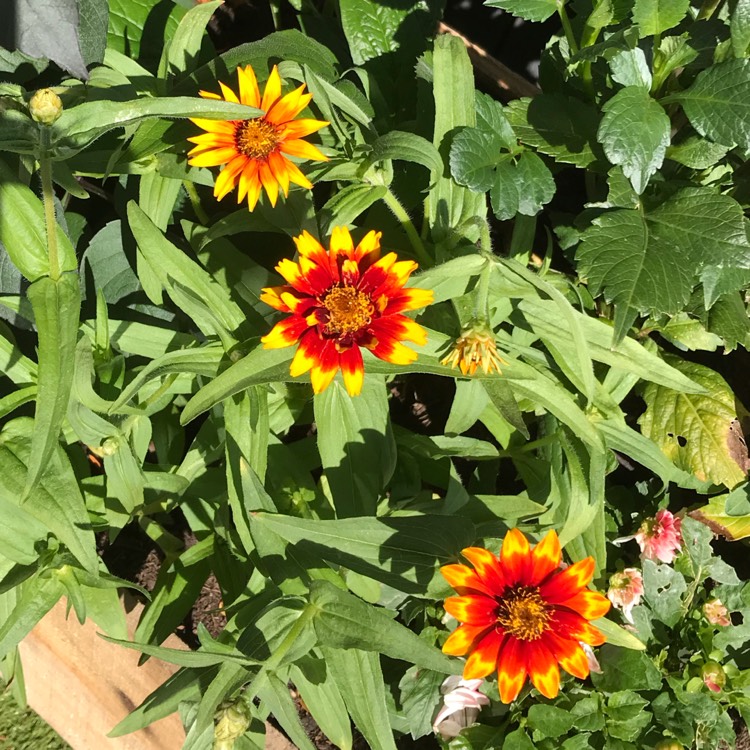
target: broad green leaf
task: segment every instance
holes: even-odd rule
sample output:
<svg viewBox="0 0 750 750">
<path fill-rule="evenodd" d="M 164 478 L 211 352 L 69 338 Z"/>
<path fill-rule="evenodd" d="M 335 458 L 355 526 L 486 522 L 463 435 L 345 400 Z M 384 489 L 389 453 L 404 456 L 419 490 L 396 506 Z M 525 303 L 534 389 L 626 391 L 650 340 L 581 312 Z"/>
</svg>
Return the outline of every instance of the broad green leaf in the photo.
<svg viewBox="0 0 750 750">
<path fill-rule="evenodd" d="M 10 493 L 7 484 L 3 482 L 0 486 L 0 515 L 3 520 L 0 526 L 0 548 L 4 557 L 20 565 L 30 565 L 38 561 L 39 555 L 34 546 L 46 538 L 48 531 L 47 527 L 39 521 L 18 502 L 18 498 Z M 0 466 L 4 465 L 2 459 L 0 459 Z"/>
<path fill-rule="evenodd" d="M 669 627 L 675 627 L 685 613 L 682 598 L 687 589 L 687 584 L 683 575 L 669 565 L 656 563 L 650 560 L 643 560 L 643 574 L 644 596 L 651 610 L 653 617 Z"/>
<path fill-rule="evenodd" d="M 38 575 L 22 584 L 21 594 L 8 618 L 0 626 L 0 658 L 4 657 L 14 649 L 42 618 L 54 606 L 64 593 L 65 589 L 56 575 L 46 576 Z"/>
<path fill-rule="evenodd" d="M 690 122 L 700 134 L 720 144 L 731 147 L 739 146 L 745 151 L 750 150 L 750 59 L 738 59 L 715 64 L 698 74 L 692 86 L 687 90 L 666 98 L 664 102 L 676 100 L 681 103 Z"/>
<path fill-rule="evenodd" d="M 64 110 L 62 116 L 51 128 L 51 146 L 58 158 L 69 158 L 112 129 L 135 125 L 149 118 L 183 118 L 196 117 L 223 120 L 242 120 L 256 117 L 262 113 L 259 109 L 229 102 L 208 99 L 184 97 L 145 97 L 137 100 L 127 101 L 89 101 Z"/>
<path fill-rule="evenodd" d="M 310 602 L 317 608 L 313 622 L 319 644 L 333 648 L 373 651 L 429 669 L 447 674 L 459 674 L 463 665 L 439 650 L 396 621 L 383 609 L 367 603 L 326 581 L 312 581 L 310 588 Z"/>
<path fill-rule="evenodd" d="M 517 213 L 533 217 L 551 200 L 555 192 L 555 184 L 551 173 L 540 157 L 531 151 L 524 151 L 518 158 L 504 157 L 497 165 L 490 193 L 493 211 L 496 217 L 502 220 L 512 219 Z"/>
<path fill-rule="evenodd" d="M 535 750 L 535 746 L 528 737 L 524 730 L 519 728 L 509 733 L 505 738 L 502 746 L 502 750 Z"/>
<path fill-rule="evenodd" d="M 597 161 L 603 161 L 603 155 L 596 138 L 600 117 L 598 110 L 589 104 L 557 94 L 543 94 L 532 99 L 524 98 L 510 102 L 505 111 L 512 126 L 520 141 L 553 158 L 558 162 L 573 164 L 580 167 L 586 167 Z"/>
<path fill-rule="evenodd" d="M 10 414 L 18 408 L 36 399 L 37 391 L 36 386 L 29 386 L 12 392 L 6 396 L 0 398 L 0 418 L 3 418 Z M 0 365 L 0 372 L 2 368 Z"/>
<path fill-rule="evenodd" d="M 674 358 L 670 363 L 691 379 L 705 388 L 706 394 L 690 394 L 653 384 L 646 385 L 643 396 L 648 408 L 639 420 L 643 434 L 652 439 L 678 467 L 693 474 L 701 481 L 709 481 L 732 488 L 746 478 L 745 464 L 747 451 L 735 437 L 733 441 L 732 423 L 737 419 L 734 394 L 722 377 L 709 368 Z"/>
<path fill-rule="evenodd" d="M 21 182 L 0 159 L 0 204 L 3 208 L 0 212 L 0 240 L 16 268 L 30 281 L 34 281 L 50 273 L 47 245 L 45 217 L 42 203 L 32 190 Z M 61 272 L 74 271 L 78 268 L 75 251 L 63 229 L 56 223 L 59 268 Z"/>
<path fill-rule="evenodd" d="M 299 660 L 291 667 L 290 676 L 307 708 L 323 732 L 334 745 L 342 750 L 351 750 L 353 741 L 349 716 L 342 696 L 331 675 L 328 667 L 323 659 L 317 659 L 307 656 Z"/>
<path fill-rule="evenodd" d="M 378 138 L 372 145 L 372 151 L 365 160 L 367 166 L 388 160 L 395 160 L 406 161 L 422 165 L 428 169 L 433 178 L 440 176 L 443 170 L 443 162 L 435 146 L 424 138 L 413 133 L 395 130 Z"/>
<path fill-rule="evenodd" d="M 197 5 L 189 10 L 181 20 L 166 50 L 168 72 L 173 75 L 179 74 L 189 70 L 198 54 L 206 35 L 206 28 L 213 14 L 221 4 L 220 0 L 215 0 Z"/>
<path fill-rule="evenodd" d="M 351 717 L 372 750 L 396 750 L 390 725 L 386 700 L 385 686 L 378 654 L 370 652 L 332 648 L 322 648 L 326 664 L 343 698 Z"/>
<path fill-rule="evenodd" d="M 667 387 L 689 393 L 701 393 L 704 389 L 688 377 L 632 338 L 626 338 L 612 347 L 612 327 L 600 319 L 585 315 L 572 308 L 569 316 L 560 315 L 559 305 L 553 301 L 529 298 L 521 301 L 519 307 L 532 329 L 542 337 L 552 342 L 561 337 L 571 338 L 571 328 L 570 317 L 580 329 L 587 345 L 591 358 L 624 372 L 630 372 L 642 379 L 660 384 Z"/>
<path fill-rule="evenodd" d="M 141 176 L 139 187 L 139 205 L 144 212 L 160 230 L 166 231 L 168 225 L 174 209 L 175 204 L 182 186 L 182 181 L 163 176 L 157 170 Z"/>
<path fill-rule="evenodd" d="M 644 51 L 637 47 L 631 50 L 625 50 L 615 55 L 609 62 L 613 80 L 625 87 L 636 86 L 641 87 L 647 90 L 651 88 L 652 82 L 651 72 Z"/>
<path fill-rule="evenodd" d="M 435 39 L 433 58 L 433 92 L 435 103 L 435 120 L 433 142 L 447 166 L 452 136 L 457 128 L 476 125 L 473 70 L 465 46 L 461 40 L 449 34 L 442 34 Z M 439 242 L 446 242 L 453 247 L 460 239 L 460 227 L 466 222 L 484 214 L 485 197 L 458 185 L 444 173 L 429 193 L 429 220 L 433 236 Z M 479 232 L 474 230 L 464 232 L 469 239 L 477 239 Z"/>
<path fill-rule="evenodd" d="M 524 20 L 541 22 L 546 20 L 556 13 L 557 9 L 557 3 L 553 0 L 485 0 L 485 6 L 501 8 L 516 16 L 523 18 Z"/>
<path fill-rule="evenodd" d="M 323 468 L 331 491 L 337 516 L 343 518 L 374 515 L 380 497 L 394 470 L 396 461 L 395 446 L 391 429 L 385 383 L 382 377 L 366 375 L 362 391 L 356 398 L 349 396 L 342 383 L 336 380 L 321 393 L 314 396 L 314 416 L 318 432 L 317 440 Z"/>
<path fill-rule="evenodd" d="M 606 693 L 611 693 L 626 689 L 639 690 L 658 690 L 662 684 L 662 675 L 652 660 L 642 651 L 618 648 L 610 644 L 606 644 L 598 651 L 598 656 L 602 670 L 602 674 L 592 673 L 591 678 L 596 688 Z"/>
<path fill-rule="evenodd" d="M 80 309 L 80 289 L 77 274 L 65 273 L 56 282 L 50 278 L 37 279 L 29 288 L 27 293 L 33 307 L 38 333 L 38 366 L 37 397 L 33 435 L 25 494 L 36 484 L 56 447 L 67 409 L 74 369 L 76 343 Z"/>
<path fill-rule="evenodd" d="M 109 0 L 108 46 L 135 59 L 149 57 L 149 62 L 155 63 L 166 42 L 174 33 L 180 20 L 185 13 L 184 8 L 162 0 L 146 0 L 142 2 L 134 2 L 130 0 Z M 162 17 L 161 23 L 154 23 L 154 16 Z"/>
<path fill-rule="evenodd" d="M 650 702 L 631 691 L 617 691 L 610 696 L 607 705 L 607 732 L 612 737 L 627 741 L 635 741 L 640 735 L 642 730 L 651 723 L 653 717 L 650 712 L 644 709 Z"/>
<path fill-rule="evenodd" d="M 479 275 L 487 262 L 483 256 L 477 253 L 452 259 L 412 276 L 406 287 L 430 289 L 434 292 L 433 304 L 463 295 L 468 289 L 472 278 Z"/>
<path fill-rule="evenodd" d="M 300 713 L 286 683 L 286 678 L 283 683 L 275 674 L 268 675 L 267 683 L 258 693 L 258 697 L 272 714 L 285 733 L 299 750 L 315 750 L 316 746 L 311 741 L 301 722 Z"/>
<path fill-rule="evenodd" d="M 101 290 L 109 304 L 113 304 L 130 294 L 136 292 L 141 289 L 141 284 L 132 269 L 123 248 L 122 229 L 122 224 L 119 219 L 108 223 L 93 236 L 82 259 L 82 266 L 88 265 L 94 280 L 94 289 Z"/>
<path fill-rule="evenodd" d="M 671 343 L 683 351 L 687 350 L 692 351 L 700 350 L 705 351 L 714 351 L 723 344 L 721 337 L 709 332 L 700 321 L 692 317 L 687 313 L 679 313 L 671 317 L 665 324 L 655 326 L 658 331 Z"/>
<path fill-rule="evenodd" d="M 107 42 L 107 36 L 109 9 L 107 0 L 78 0 L 79 20 L 78 34 L 81 53 L 86 66 L 102 63 Z"/>
<path fill-rule="evenodd" d="M 732 49 L 735 57 L 739 59 L 747 57 L 750 44 L 750 2 L 747 0 L 738 0 L 731 15 L 730 25 Z"/>
<path fill-rule="evenodd" d="M 337 225 L 349 225 L 372 205 L 385 196 L 387 191 L 386 186 L 375 186 L 363 183 L 349 185 L 336 192 L 327 202 L 322 209 L 330 215 L 330 221 L 322 228 L 326 234 L 330 228 Z"/>
<path fill-rule="evenodd" d="M 604 115 L 600 124 L 597 137 L 611 163 L 620 166 L 638 194 L 643 193 L 651 176 L 661 167 L 670 138 L 670 120 L 660 104 L 651 98 L 647 89 L 637 85 L 623 88 L 603 105 Z"/>
<path fill-rule="evenodd" d="M 633 8 L 633 21 L 639 26 L 641 37 L 657 35 L 679 24 L 686 14 L 689 6 L 689 0 L 635 0 Z"/>
<path fill-rule="evenodd" d="M 56 447 L 47 460 L 46 470 L 39 483 L 30 492 L 22 505 L 25 510 L 48 528 L 51 533 L 65 545 L 87 571 L 95 575 L 99 568 L 99 562 L 89 516 L 74 473 L 63 448 Z M 17 503 L 21 502 L 33 443 L 34 423 L 27 417 L 7 423 L 0 435 L 0 485 L 2 493 Z"/>
<path fill-rule="evenodd" d="M 439 516 L 414 516 L 383 518 L 356 518 L 336 520 L 312 520 L 257 512 L 252 519 L 259 532 L 266 528 L 300 549 L 334 564 L 340 565 L 413 595 L 437 598 L 449 589 L 437 570 L 440 566 L 457 559 L 460 550 L 476 541 L 476 533 L 470 521 L 459 517 Z"/>
<path fill-rule="evenodd" d="M 693 134 L 680 143 L 670 145 L 666 152 L 666 158 L 677 162 L 691 168 L 701 170 L 706 169 L 714 165 L 725 157 L 730 147 L 714 143 Z"/>
<path fill-rule="evenodd" d="M 690 513 L 691 517 L 705 524 L 715 533 L 723 536 L 730 541 L 734 541 L 750 537 L 750 504 L 747 500 L 747 486 L 742 486 L 730 493 L 712 497 L 709 503 L 698 508 Z M 738 498 L 741 502 L 735 502 Z"/>
<path fill-rule="evenodd" d="M 416 739 L 429 734 L 432 730 L 432 721 L 441 697 L 440 688 L 444 678 L 444 674 L 427 669 L 412 667 L 406 671 L 399 683 L 400 695 L 400 703 L 403 708 L 403 713 L 409 725 L 412 738 Z"/>
<path fill-rule="evenodd" d="M 457 183 L 477 192 L 486 192 L 492 187 L 495 168 L 500 158 L 503 144 L 499 136 L 477 128 L 467 127 L 460 130 L 453 139 L 450 150 L 450 168 L 452 176 Z"/>
<path fill-rule="evenodd" d="M 567 733 L 573 727 L 576 718 L 561 708 L 551 705 L 537 704 L 530 707 L 528 713 L 528 718 L 529 726 L 541 737 L 558 737 Z"/>
</svg>

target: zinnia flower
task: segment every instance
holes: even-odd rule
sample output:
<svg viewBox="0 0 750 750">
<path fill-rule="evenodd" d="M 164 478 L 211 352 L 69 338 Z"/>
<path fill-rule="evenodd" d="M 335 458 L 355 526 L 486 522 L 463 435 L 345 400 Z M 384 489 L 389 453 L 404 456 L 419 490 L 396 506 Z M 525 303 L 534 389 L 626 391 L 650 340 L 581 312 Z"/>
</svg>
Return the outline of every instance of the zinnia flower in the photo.
<svg viewBox="0 0 750 750">
<path fill-rule="evenodd" d="M 629 623 L 633 624 L 632 609 L 640 603 L 644 590 L 642 574 L 637 568 L 627 568 L 622 571 L 611 576 L 607 593 L 608 598 L 616 608 L 621 609 L 624 617 Z"/>
<path fill-rule="evenodd" d="M 673 515 L 670 511 L 664 509 L 657 512 L 655 518 L 645 520 L 641 525 L 638 531 L 634 536 L 641 550 L 641 558 L 654 561 L 658 560 L 667 564 L 671 564 L 681 549 L 682 540 L 681 533 L 681 519 Z"/>
<path fill-rule="evenodd" d="M 473 375 L 480 365 L 485 374 L 490 374 L 494 372 L 501 373 L 501 366 L 504 362 L 497 352 L 494 334 L 489 327 L 477 320 L 462 330 L 461 336 L 454 343 L 451 350 L 440 362 L 453 368 L 458 367 L 463 375 Z"/>
<path fill-rule="evenodd" d="M 475 722 L 481 708 L 490 703 L 489 698 L 478 690 L 482 683 L 483 679 L 465 680 L 455 675 L 451 675 L 442 683 L 441 690 L 444 695 L 444 704 L 433 721 L 433 732 L 438 733 L 446 740 L 456 737 L 462 729 L 471 725 Z"/>
<path fill-rule="evenodd" d="M 188 153 L 190 165 L 200 167 L 225 165 L 215 181 L 214 195 L 220 200 L 238 186 L 238 204 L 247 196 L 249 210 L 254 210 L 263 186 L 273 207 L 276 203 L 280 188 L 287 197 L 290 181 L 309 189 L 313 185 L 287 156 L 323 161 L 328 159 L 317 148 L 301 139 L 326 126 L 329 122 L 310 119 L 295 119 L 311 100 L 311 94 L 304 94 L 305 84 L 281 97 L 281 81 L 276 65 L 272 70 L 261 97 L 253 68 L 249 65 L 244 68 L 238 66 L 239 97 L 228 87 L 220 81 L 222 95 L 204 91 L 199 92 L 202 97 L 239 103 L 265 110 L 264 116 L 246 120 L 226 121 L 192 118 L 192 122 L 207 132 L 188 139 L 197 145 Z"/>
<path fill-rule="evenodd" d="M 552 530 L 532 550 L 525 536 L 514 528 L 505 535 L 499 558 L 486 549 L 474 547 L 463 549 L 462 554 L 474 567 L 456 564 L 441 567 L 442 574 L 459 595 L 445 600 L 445 610 L 462 623 L 448 638 L 443 647 L 444 653 L 460 656 L 469 654 L 462 674 L 465 680 L 484 678 L 497 669 L 500 699 L 505 703 L 514 701 L 528 678 L 545 697 L 554 698 L 559 692 L 560 677 L 559 666 L 574 676 L 584 680 L 591 670 L 580 641 L 592 645 L 601 645 L 606 637 L 588 621 L 602 617 L 610 609 L 610 603 L 602 594 L 586 589 L 594 574 L 594 559 L 588 557 L 560 571 L 561 549 L 557 534 Z"/>
<path fill-rule="evenodd" d="M 426 342 L 426 331 L 402 312 L 425 306 L 432 301 L 433 291 L 402 288 L 417 265 L 412 261 L 398 261 L 395 252 L 381 256 L 379 232 L 369 231 L 355 248 L 348 228 L 335 226 L 330 239 L 330 250 L 326 250 L 306 231 L 295 239 L 300 258 L 298 264 L 285 258 L 275 268 L 289 285 L 263 289 L 261 299 L 273 307 L 291 315 L 281 321 L 261 340 L 265 348 L 287 347 L 300 342 L 290 368 L 290 374 L 296 377 L 310 370 L 314 393 L 320 393 L 327 387 L 340 368 L 348 394 L 357 395 L 361 390 L 365 370 L 360 346 L 368 349 L 378 358 L 394 364 L 407 364 L 417 359 L 417 353 L 402 344 L 404 340 L 423 346 Z"/>
<path fill-rule="evenodd" d="M 730 626 L 732 623 L 727 609 L 719 599 L 714 599 L 705 603 L 703 607 L 703 611 L 709 623 L 725 627 Z"/>
</svg>

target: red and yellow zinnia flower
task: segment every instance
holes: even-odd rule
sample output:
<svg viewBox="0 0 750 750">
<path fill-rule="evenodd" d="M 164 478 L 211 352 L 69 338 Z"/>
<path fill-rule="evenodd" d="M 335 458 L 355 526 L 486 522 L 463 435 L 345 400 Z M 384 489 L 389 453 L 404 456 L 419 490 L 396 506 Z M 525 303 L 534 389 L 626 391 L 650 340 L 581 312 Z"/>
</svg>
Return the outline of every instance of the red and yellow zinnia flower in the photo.
<svg viewBox="0 0 750 750">
<path fill-rule="evenodd" d="M 192 122 L 207 132 L 187 140 L 197 144 L 189 153 L 189 164 L 198 167 L 209 167 L 225 165 L 215 181 L 214 194 L 219 201 L 238 186 L 237 202 L 241 203 L 246 196 L 251 212 L 255 207 L 263 187 L 273 207 L 276 203 L 280 188 L 287 197 L 290 181 L 308 189 L 313 186 L 298 167 L 286 157 L 291 156 L 327 162 L 327 158 L 314 146 L 301 139 L 330 123 L 312 119 L 295 119 L 312 99 L 311 94 L 304 94 L 305 84 L 281 97 L 281 81 L 276 65 L 272 70 L 261 97 L 253 67 L 249 65 L 243 68 L 238 66 L 239 98 L 225 83 L 219 82 L 223 95 L 205 91 L 199 92 L 202 97 L 237 103 L 259 108 L 266 112 L 263 116 L 247 120 L 225 121 L 191 118 Z"/>
<path fill-rule="evenodd" d="M 557 697 L 560 679 L 559 665 L 573 676 L 583 679 L 589 675 L 589 665 L 581 643 L 600 646 L 606 639 L 589 621 L 606 615 L 611 603 L 600 593 L 588 590 L 594 571 L 594 559 L 589 557 L 561 570 L 561 549 L 557 534 L 552 530 L 532 550 L 526 537 L 514 528 L 505 536 L 499 557 L 484 548 L 469 547 L 461 553 L 474 567 L 458 564 L 441 567 L 442 574 L 459 595 L 445 600 L 445 610 L 462 623 L 448 638 L 442 648 L 446 654 L 461 656 L 468 654 L 463 675 L 464 679 L 481 679 L 497 669 L 499 694 L 505 704 L 516 699 L 528 676 L 535 687 L 547 698 Z"/>
<path fill-rule="evenodd" d="M 407 364 L 417 359 L 417 353 L 400 342 L 407 340 L 422 346 L 426 343 L 426 330 L 402 313 L 428 305 L 434 296 L 431 290 L 403 289 L 404 285 L 418 265 L 412 261 L 399 261 L 393 251 L 381 257 L 380 232 L 369 231 L 356 247 L 347 227 L 334 227 L 328 251 L 306 231 L 294 239 L 300 256 L 298 264 L 285 258 L 275 268 L 289 284 L 264 289 L 260 298 L 272 307 L 291 315 L 278 323 L 262 340 L 265 348 L 287 347 L 300 342 L 290 367 L 290 374 L 295 377 L 310 371 L 314 393 L 320 393 L 327 387 L 340 368 L 348 394 L 357 395 L 361 390 L 365 370 L 360 346 L 368 349 L 378 358 L 394 364 Z"/>
</svg>

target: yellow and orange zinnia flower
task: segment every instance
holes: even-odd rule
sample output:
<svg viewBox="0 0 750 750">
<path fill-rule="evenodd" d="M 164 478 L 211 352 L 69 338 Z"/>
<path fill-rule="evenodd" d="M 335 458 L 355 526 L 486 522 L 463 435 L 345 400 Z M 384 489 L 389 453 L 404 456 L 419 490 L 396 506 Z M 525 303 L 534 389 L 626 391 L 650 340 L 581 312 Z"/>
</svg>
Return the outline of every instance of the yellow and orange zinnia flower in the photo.
<svg viewBox="0 0 750 750">
<path fill-rule="evenodd" d="M 461 656 L 469 654 L 463 672 L 464 679 L 484 678 L 497 669 L 499 694 L 502 701 L 507 704 L 516 699 L 528 676 L 535 687 L 546 697 L 553 698 L 559 693 L 560 666 L 575 677 L 586 679 L 590 670 L 582 644 L 601 645 L 606 637 L 588 621 L 604 616 L 610 608 L 610 602 L 600 593 L 588 590 L 594 571 L 594 559 L 589 557 L 561 570 L 561 549 L 557 534 L 552 530 L 532 550 L 525 536 L 514 528 L 505 536 L 499 558 L 486 549 L 475 547 L 464 549 L 461 554 L 472 563 L 473 568 L 460 564 L 441 567 L 442 575 L 460 595 L 446 599 L 444 609 L 462 623 L 448 638 L 442 648 L 446 654 Z"/>
<path fill-rule="evenodd" d="M 299 264 L 285 258 L 275 268 L 289 285 L 264 288 L 261 299 L 273 307 L 291 315 L 278 323 L 262 340 L 265 348 L 287 347 L 300 342 L 290 367 L 290 375 L 297 376 L 310 371 L 314 393 L 320 393 L 327 387 L 340 368 L 348 394 L 357 395 L 361 390 L 365 370 L 360 346 L 368 349 L 378 358 L 394 364 L 407 364 L 417 359 L 417 353 L 402 344 L 404 340 L 423 346 L 426 342 L 426 331 L 402 312 L 425 306 L 433 300 L 432 290 L 404 289 L 404 285 L 418 265 L 412 261 L 398 261 L 393 251 L 381 257 L 380 241 L 381 233 L 370 230 L 356 247 L 347 227 L 334 227 L 328 251 L 306 231 L 294 239 L 299 255 Z"/>
<path fill-rule="evenodd" d="M 246 120 L 226 121 L 192 118 L 192 122 L 207 132 L 188 139 L 197 145 L 188 153 L 190 165 L 200 167 L 225 165 L 215 182 L 214 195 L 220 200 L 238 186 L 238 204 L 247 196 L 249 210 L 254 210 L 263 187 L 273 207 L 276 203 L 280 188 L 287 197 L 290 181 L 309 189 L 313 185 L 287 156 L 323 161 L 328 159 L 316 147 L 302 139 L 330 123 L 312 119 L 295 119 L 309 103 L 312 97 L 304 93 L 305 84 L 281 97 L 281 81 L 276 65 L 272 70 L 262 96 L 252 66 L 238 67 L 239 97 L 227 86 L 219 81 L 222 95 L 205 91 L 199 92 L 202 97 L 237 103 L 259 108 L 265 111 L 264 116 Z"/>
</svg>

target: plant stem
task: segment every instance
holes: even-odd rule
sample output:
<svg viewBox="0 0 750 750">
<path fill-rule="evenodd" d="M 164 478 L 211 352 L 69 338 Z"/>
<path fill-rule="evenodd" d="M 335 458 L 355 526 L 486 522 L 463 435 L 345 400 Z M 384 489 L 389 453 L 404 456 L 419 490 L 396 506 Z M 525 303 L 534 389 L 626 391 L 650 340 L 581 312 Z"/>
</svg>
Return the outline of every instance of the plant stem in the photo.
<svg viewBox="0 0 750 750">
<path fill-rule="evenodd" d="M 420 236 L 406 210 L 390 188 L 386 186 L 386 192 L 383 198 L 384 202 L 400 222 L 420 263 L 424 267 L 429 267 L 433 265 L 433 261 L 428 254 Z"/>
<path fill-rule="evenodd" d="M 487 261 L 479 276 L 479 281 L 476 289 L 475 308 L 475 318 L 486 324 L 489 320 L 489 289 L 491 274 L 493 266 L 491 262 Z"/>
<path fill-rule="evenodd" d="M 41 145 L 39 160 L 42 185 L 42 194 L 45 216 L 46 231 L 50 278 L 55 281 L 59 279 L 61 274 L 58 251 L 57 238 L 57 224 L 54 201 L 55 196 L 52 178 L 52 164 L 49 154 L 49 128 L 44 125 L 40 127 Z"/>
<path fill-rule="evenodd" d="M 559 17 L 561 21 L 565 36 L 569 46 L 571 54 L 577 54 L 579 50 L 565 6 L 564 2 L 561 0 L 557 0 L 557 9 Z"/>
<path fill-rule="evenodd" d="M 187 180 L 183 180 L 183 184 L 190 200 L 194 211 L 198 219 L 204 226 L 208 226 L 210 221 L 208 216 L 201 205 L 200 198 L 193 182 Z"/>
<path fill-rule="evenodd" d="M 480 223 L 480 236 L 479 240 L 481 249 L 485 254 L 492 255 L 492 243 L 489 224 L 486 218 Z"/>
</svg>

